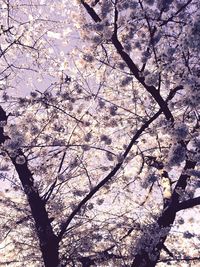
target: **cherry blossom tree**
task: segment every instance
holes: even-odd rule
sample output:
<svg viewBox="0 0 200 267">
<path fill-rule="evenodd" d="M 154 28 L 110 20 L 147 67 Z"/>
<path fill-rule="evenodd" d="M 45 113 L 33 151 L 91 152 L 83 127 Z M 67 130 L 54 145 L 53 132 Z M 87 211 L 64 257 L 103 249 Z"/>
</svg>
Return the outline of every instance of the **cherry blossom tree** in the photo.
<svg viewBox="0 0 200 267">
<path fill-rule="evenodd" d="M 197 266 L 199 262 L 199 244 L 198 219 L 200 199 L 199 190 L 199 159 L 200 147 L 199 130 L 200 68 L 199 63 L 200 31 L 200 2 L 193 0 L 174 0 L 169 1 L 155 0 L 108 0 L 60 2 L 53 1 L 48 5 L 44 0 L 33 4 L 21 0 L 17 1 L 2 1 L 1 52 L 1 74 L 2 98 L 0 111 L 1 175 L 1 183 L 4 188 L 1 192 L 1 264 L 11 266 L 90 266 L 119 266 L 142 267 L 165 266 L 171 263 L 182 266 Z"/>
</svg>

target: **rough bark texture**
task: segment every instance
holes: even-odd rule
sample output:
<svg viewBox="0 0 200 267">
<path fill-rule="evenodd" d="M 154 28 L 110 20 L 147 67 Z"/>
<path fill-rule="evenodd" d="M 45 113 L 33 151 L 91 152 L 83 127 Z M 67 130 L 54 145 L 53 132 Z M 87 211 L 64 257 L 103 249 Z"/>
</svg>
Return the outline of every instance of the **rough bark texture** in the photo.
<svg viewBox="0 0 200 267">
<path fill-rule="evenodd" d="M 124 50 L 124 48 L 117 36 L 117 28 L 118 12 L 116 8 L 115 10 L 114 32 L 110 41 L 111 41 L 117 52 L 121 57 L 122 59 L 127 65 L 130 71 L 139 83 L 145 88 L 148 93 L 150 93 L 161 109 L 165 116 L 167 120 L 173 121 L 174 119 L 172 114 L 168 107 L 167 102 L 162 97 L 157 89 L 153 86 L 148 86 L 145 82 L 145 78 L 141 76 L 141 73 L 132 59 Z M 81 3 L 89 15 L 95 23 L 101 22 L 101 19 L 92 7 L 90 7 L 84 0 L 80 0 Z"/>
<path fill-rule="evenodd" d="M 14 165 L 18 174 L 20 180 L 22 184 L 30 206 L 32 215 L 34 220 L 38 238 L 39 238 L 40 248 L 44 261 L 45 267 L 54 267 L 58 266 L 59 262 L 58 247 L 57 237 L 54 235 L 52 227 L 46 210 L 44 201 L 41 198 L 38 193 L 34 188 L 31 172 L 28 168 L 27 163 L 23 164 L 24 165 L 19 165 L 15 163 L 15 159 L 11 159 Z"/>
<path fill-rule="evenodd" d="M 57 267 L 59 263 L 59 256 L 58 249 L 59 249 L 57 237 L 54 233 L 51 225 L 45 205 L 45 203 L 40 196 L 37 190 L 34 186 L 33 176 L 30 170 L 29 171 L 27 159 L 24 164 L 17 164 L 16 159 L 18 155 L 23 156 L 26 158 L 21 149 L 17 149 L 17 156 L 13 157 L 10 158 L 17 172 L 27 198 L 31 211 L 32 216 L 35 222 L 36 232 L 39 240 L 40 248 L 42 255 L 45 267 Z M 0 105 L 0 124 L 2 121 L 7 122 L 7 118 L 6 113 Z M 0 127 L 0 144 L 3 144 L 6 139 L 10 138 L 4 135 L 3 127 Z M 9 152 L 8 155 L 9 157 Z"/>
<path fill-rule="evenodd" d="M 176 213 L 182 209 L 183 209 L 188 205 L 188 201 L 183 202 L 179 204 L 179 194 L 178 194 L 176 189 L 178 188 L 185 189 L 187 185 L 187 181 L 190 176 L 183 173 L 180 176 L 174 190 L 170 201 L 168 205 L 160 216 L 157 221 L 160 231 L 164 230 L 162 229 L 167 229 L 166 234 L 160 238 L 158 243 L 154 245 L 149 253 L 143 250 L 142 250 L 136 255 L 132 264 L 131 267 L 155 267 L 160 257 L 161 250 L 163 249 L 164 245 L 165 242 L 176 217 Z M 190 169 L 194 169 L 196 165 L 196 162 L 191 161 L 187 160 L 185 164 L 184 170 Z M 191 207 L 195 205 L 195 204 L 199 205 L 199 198 L 197 198 L 193 201 L 189 201 L 189 208 L 191 205 Z M 151 257 L 152 255 L 155 256 L 153 260 Z"/>
</svg>

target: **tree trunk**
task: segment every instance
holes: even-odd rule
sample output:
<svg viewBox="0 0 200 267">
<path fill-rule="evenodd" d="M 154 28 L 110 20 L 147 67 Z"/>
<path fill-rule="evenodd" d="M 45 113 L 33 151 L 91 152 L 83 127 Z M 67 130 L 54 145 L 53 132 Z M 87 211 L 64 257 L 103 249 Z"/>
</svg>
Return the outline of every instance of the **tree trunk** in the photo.
<svg viewBox="0 0 200 267">
<path fill-rule="evenodd" d="M 158 219 L 157 222 L 158 228 L 159 226 L 158 234 L 160 237 L 157 243 L 153 244 L 155 243 L 152 242 L 153 246 L 147 251 L 143 249 L 136 255 L 132 264 L 131 267 L 155 267 L 160 257 L 161 250 L 163 249 L 164 245 L 164 244 L 169 233 L 172 225 L 175 219 L 176 213 L 176 211 L 174 207 L 169 206 Z M 155 236 L 151 236 L 152 240 L 153 242 L 154 237 Z M 161 233 L 163 232 L 164 234 Z"/>
<path fill-rule="evenodd" d="M 40 247 L 45 267 L 57 267 L 59 264 L 59 244 L 57 236 L 54 234 L 48 214 L 45 206 L 45 202 L 40 196 L 36 188 L 34 188 L 32 174 L 29 169 L 26 162 L 22 165 L 16 164 L 15 158 L 11 158 L 23 187 L 29 203 L 31 209 L 31 213 L 34 220 L 38 238 L 39 239 Z M 19 153 L 23 153 L 20 150 Z"/>
<path fill-rule="evenodd" d="M 59 263 L 59 244 L 57 236 L 54 234 L 45 204 L 44 200 L 40 196 L 38 191 L 34 186 L 33 176 L 31 172 L 28 167 L 28 163 L 26 158 L 21 149 L 17 149 L 17 156 L 13 157 L 8 154 L 17 172 L 25 193 L 26 194 L 31 211 L 32 216 L 35 222 L 35 225 L 42 255 L 45 267 L 58 267 Z M 0 105 L 0 122 L 7 122 L 7 118 L 6 113 Z M 8 137 L 4 135 L 3 127 L 4 126 L 0 125 L 0 144 L 3 144 Z M 25 161 L 23 164 L 18 164 L 16 160 L 18 156 L 24 157 Z"/>
</svg>

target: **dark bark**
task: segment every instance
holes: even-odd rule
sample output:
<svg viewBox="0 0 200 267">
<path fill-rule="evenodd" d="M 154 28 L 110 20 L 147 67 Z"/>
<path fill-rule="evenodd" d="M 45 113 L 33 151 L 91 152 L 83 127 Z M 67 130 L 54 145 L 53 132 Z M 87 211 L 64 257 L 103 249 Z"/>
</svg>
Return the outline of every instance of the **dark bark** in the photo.
<svg viewBox="0 0 200 267">
<path fill-rule="evenodd" d="M 167 237 L 174 222 L 176 217 L 176 214 L 179 210 L 188 208 L 193 207 L 200 204 L 200 198 L 197 198 L 193 199 L 180 203 L 179 202 L 179 195 L 176 189 L 178 188 L 185 189 L 187 185 L 187 181 L 190 176 L 186 174 L 184 174 L 184 171 L 188 169 L 194 169 L 196 165 L 196 162 L 191 161 L 187 160 L 184 169 L 183 174 L 181 174 L 176 185 L 171 198 L 168 205 L 160 216 L 157 221 L 157 225 L 158 225 L 161 232 L 163 229 L 167 229 L 166 234 L 162 237 L 160 239 L 158 243 L 152 248 L 150 253 L 146 252 L 147 251 L 142 250 L 136 255 L 131 267 L 155 267 L 159 259 L 161 251 L 162 250 Z M 155 255 L 155 259 L 153 260 L 151 259 L 151 255 Z"/>
<path fill-rule="evenodd" d="M 157 221 L 160 231 L 162 231 L 164 230 L 168 232 L 163 236 L 161 236 L 159 242 L 153 247 L 152 247 L 150 252 L 146 252 L 145 250 L 142 250 L 136 255 L 132 264 L 131 267 L 155 267 L 159 259 L 162 248 L 163 250 L 164 244 L 165 242 L 171 227 L 174 222 L 176 214 L 176 210 L 173 207 L 169 206 L 171 207 L 167 208 L 159 218 Z M 153 256 L 154 258 L 151 257 Z"/>
<path fill-rule="evenodd" d="M 130 71 L 133 75 L 138 81 L 151 95 L 157 103 L 161 109 L 165 116 L 167 120 L 174 121 L 173 116 L 167 105 L 167 101 L 164 100 L 157 89 L 153 86 L 149 86 L 145 83 L 145 79 L 141 75 L 141 73 L 131 58 L 124 50 L 124 48 L 121 43 L 118 39 L 117 34 L 117 26 L 118 12 L 116 8 L 115 10 L 115 20 L 114 25 L 115 23 L 114 29 L 114 33 L 111 39 L 111 41 L 116 50 L 121 57 L 127 65 Z M 93 20 L 95 23 L 101 22 L 101 19 L 92 7 L 90 7 L 84 0 L 80 0 L 81 4 L 83 5 L 87 12 Z"/>
<path fill-rule="evenodd" d="M 177 205 L 177 211 L 183 210 L 186 209 L 191 208 L 197 205 L 200 205 L 200 197 L 195 197 L 197 198 L 190 199 L 182 202 Z"/>
<path fill-rule="evenodd" d="M 11 158 L 19 177 L 26 195 L 31 209 L 31 213 L 34 220 L 38 238 L 39 240 L 41 253 L 44 261 L 45 267 L 57 267 L 59 263 L 58 245 L 58 241 L 56 236 L 53 231 L 48 214 L 46 210 L 45 203 L 39 195 L 38 191 L 34 187 L 32 174 L 29 169 L 26 162 L 22 165 L 16 164 L 15 158 Z M 18 154 L 23 154 L 20 150 Z"/>
<path fill-rule="evenodd" d="M 10 157 L 11 160 L 17 172 L 25 193 L 26 194 L 31 211 L 32 216 L 34 220 L 37 234 L 39 240 L 40 248 L 42 255 L 45 267 L 57 267 L 59 263 L 59 252 L 58 254 L 59 245 L 57 237 L 54 233 L 48 215 L 45 205 L 45 203 L 40 196 L 36 188 L 34 187 L 33 176 L 30 170 L 29 171 L 27 159 L 24 164 L 17 164 L 16 160 L 17 156 L 23 156 L 26 160 L 26 158 L 21 149 L 18 149 L 16 157 Z M 0 106 L 0 122 L 7 120 L 4 110 Z M 3 132 L 3 127 L 0 127 L 0 139 L 1 145 L 5 141 L 6 137 Z"/>
<path fill-rule="evenodd" d="M 97 192 L 109 181 L 110 181 L 121 167 L 123 163 L 124 162 L 121 162 L 117 164 L 116 165 L 111 172 L 90 191 L 86 196 L 77 206 L 69 216 L 66 221 L 63 225 L 59 234 L 58 233 L 58 238 L 59 242 L 60 242 L 68 227 L 71 222 L 81 209 L 96 193 Z M 133 146 L 138 139 L 144 131 L 148 128 L 151 123 L 157 119 L 162 112 L 162 109 L 161 109 L 147 121 L 138 129 L 136 133 L 132 138 L 125 151 L 123 155 L 123 159 L 125 160 L 125 159 L 131 150 Z M 177 91 L 181 90 L 184 88 L 182 86 L 178 86 L 171 90 L 166 100 L 166 102 L 170 101 L 175 95 Z"/>
<path fill-rule="evenodd" d="M 79 259 L 82 265 L 82 267 L 87 267 L 94 266 L 95 263 L 96 262 L 88 257 L 83 257 Z"/>
<path fill-rule="evenodd" d="M 123 160 L 115 165 L 115 166 L 111 172 L 93 188 L 86 196 L 77 206 L 69 216 L 66 221 L 63 225 L 61 230 L 58 236 L 58 239 L 60 242 L 67 229 L 69 225 L 73 219 L 78 213 L 85 204 L 102 188 L 107 182 L 111 180 L 121 167 L 123 163 L 124 159 L 125 160 L 134 144 L 140 136 L 148 127 L 151 123 L 157 119 L 162 112 L 161 108 L 157 113 L 153 116 L 141 126 L 131 140 L 125 151 L 123 155 Z"/>
</svg>

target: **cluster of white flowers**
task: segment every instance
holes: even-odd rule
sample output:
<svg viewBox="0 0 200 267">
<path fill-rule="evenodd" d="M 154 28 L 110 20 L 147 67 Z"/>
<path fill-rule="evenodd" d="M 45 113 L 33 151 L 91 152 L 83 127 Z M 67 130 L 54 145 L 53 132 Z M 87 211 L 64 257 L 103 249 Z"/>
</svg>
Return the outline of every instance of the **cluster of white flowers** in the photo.
<svg viewBox="0 0 200 267">
<path fill-rule="evenodd" d="M 167 56 L 171 58 L 174 54 L 176 50 L 176 49 L 172 47 L 168 47 L 166 52 L 167 54 Z"/>
<path fill-rule="evenodd" d="M 145 180 L 142 185 L 143 188 L 148 188 L 150 184 L 151 186 L 153 182 L 154 183 L 157 179 L 158 181 L 158 178 L 156 174 L 154 173 L 156 172 L 151 172 L 150 174 L 149 172 Z"/>
<path fill-rule="evenodd" d="M 191 142 L 192 147 L 197 151 L 195 152 L 199 152 L 200 150 L 200 138 L 196 138 L 196 136 Z"/>
<path fill-rule="evenodd" d="M 145 83 L 149 86 L 156 86 L 158 81 L 158 74 L 157 73 L 154 73 L 150 74 L 146 76 L 145 77 Z"/>
<path fill-rule="evenodd" d="M 126 65 L 122 60 L 121 62 L 117 62 L 119 63 L 117 64 L 119 68 L 119 69 L 124 70 L 126 66 Z"/>
<path fill-rule="evenodd" d="M 183 102 L 183 104 L 190 107 L 194 109 L 195 108 L 199 107 L 200 103 L 200 84 L 198 80 L 198 84 L 194 79 L 192 79 L 188 81 L 188 83 L 190 87 L 189 87 L 185 96 L 185 97 L 182 102 Z M 191 96 L 192 94 L 192 98 Z"/>
<path fill-rule="evenodd" d="M 122 79 L 121 83 L 121 87 L 122 85 L 123 87 L 128 85 L 132 82 L 133 78 L 133 77 L 130 76 L 126 76 L 126 77 Z"/>
<path fill-rule="evenodd" d="M 179 144 L 174 144 L 171 148 L 169 152 L 168 159 L 168 167 L 177 166 L 178 166 L 185 160 L 186 152 L 185 148 L 180 144 L 178 143 Z"/>
<path fill-rule="evenodd" d="M 71 169 L 73 169 L 77 167 L 78 165 L 79 167 L 79 162 L 77 158 L 73 159 L 72 159 L 69 165 Z"/>
<path fill-rule="evenodd" d="M 62 174 L 58 174 L 58 177 L 57 175 L 58 180 L 63 181 L 65 181 L 66 177 L 66 176 Z"/>
<path fill-rule="evenodd" d="M 32 125 L 30 129 L 31 136 L 32 135 L 37 135 L 39 133 L 39 129 L 37 125 Z"/>
<path fill-rule="evenodd" d="M 142 53 L 142 57 L 141 60 L 143 63 L 147 63 L 145 62 L 150 58 L 151 54 L 150 52 L 146 51 Z"/>
<path fill-rule="evenodd" d="M 74 189 L 73 195 L 76 196 L 80 197 L 84 196 L 87 192 L 83 190 L 76 189 L 75 191 Z"/>
<path fill-rule="evenodd" d="M 112 143 L 112 139 L 107 136 L 107 135 L 104 134 L 100 136 L 100 140 L 106 144 L 109 145 Z"/>
<path fill-rule="evenodd" d="M 113 116 L 114 116 L 118 113 L 116 113 L 118 109 L 118 107 L 114 105 L 112 105 L 111 107 L 110 105 L 109 112 L 110 110 L 110 115 Z"/>
<path fill-rule="evenodd" d="M 112 9 L 112 5 L 111 1 L 107 0 L 103 0 L 101 6 L 101 10 L 102 18 L 105 19 L 111 10 Z"/>
<path fill-rule="evenodd" d="M 143 49 L 141 47 L 141 42 L 137 41 L 134 43 L 134 47 L 139 50 Z"/>
<path fill-rule="evenodd" d="M 144 2 L 150 6 L 154 5 L 155 0 L 144 0 Z"/>
<path fill-rule="evenodd" d="M 91 142 L 90 141 L 92 137 L 92 134 L 90 132 L 86 134 L 84 139 L 86 143 L 87 142 Z"/>
<path fill-rule="evenodd" d="M 183 237 L 187 239 L 190 239 L 196 235 L 190 233 L 189 231 L 185 231 L 183 234 Z"/>
<path fill-rule="evenodd" d="M 100 44 L 102 40 L 101 36 L 97 35 L 94 35 L 92 38 L 92 42 L 95 44 Z"/>
<path fill-rule="evenodd" d="M 157 5 L 158 9 L 163 10 L 165 12 L 167 12 L 169 10 L 170 4 L 174 1 L 172 0 L 157 0 Z"/>
<path fill-rule="evenodd" d="M 99 32 L 101 32 L 105 29 L 104 28 L 105 25 L 101 23 L 98 23 L 93 26 L 95 28 L 93 29 Z"/>
<path fill-rule="evenodd" d="M 186 124 L 179 122 L 181 123 L 176 123 L 172 131 L 172 135 L 175 139 L 175 140 L 179 141 L 181 140 L 185 140 L 188 134 L 189 133 L 188 128 Z"/>
<path fill-rule="evenodd" d="M 124 161 L 124 157 L 123 154 L 119 154 L 117 157 L 117 162 L 120 163 Z"/>
<path fill-rule="evenodd" d="M 105 102 L 101 99 L 99 99 L 98 102 L 98 104 L 101 109 L 105 106 Z"/>
<path fill-rule="evenodd" d="M 94 61 L 94 57 L 93 56 L 89 54 L 85 54 L 83 58 L 85 61 L 90 62 L 90 63 Z"/>
<path fill-rule="evenodd" d="M 112 154 L 108 152 L 106 154 L 107 158 L 109 161 L 113 161 L 114 159 L 113 154 Z"/>
<path fill-rule="evenodd" d="M 10 152 L 10 151 L 14 151 L 20 148 L 24 143 L 24 139 L 23 135 L 19 134 L 17 135 L 16 133 L 16 136 L 13 136 L 12 139 L 7 139 L 4 143 L 4 149 Z"/>
<path fill-rule="evenodd" d="M 140 253 L 143 251 L 147 252 L 150 258 L 155 257 L 153 256 L 157 257 L 157 256 L 153 250 L 155 247 L 159 242 L 161 238 L 167 235 L 170 229 L 169 228 L 169 227 L 164 228 L 160 228 L 160 227 L 158 224 L 154 223 L 153 224 L 147 225 L 143 228 L 143 234 L 138 243 L 136 249 L 137 252 Z"/>
<path fill-rule="evenodd" d="M 157 32 L 154 36 L 152 40 L 153 44 L 155 45 L 159 42 L 162 37 L 162 33 L 161 32 Z"/>
<path fill-rule="evenodd" d="M 55 139 L 54 141 L 53 139 L 52 145 L 55 146 L 64 146 L 65 145 L 65 141 Z"/>
<path fill-rule="evenodd" d="M 68 92 L 65 92 L 61 94 L 61 98 L 64 100 L 70 100 L 70 96 Z"/>
<path fill-rule="evenodd" d="M 191 28 L 190 33 L 188 37 L 188 40 L 187 40 L 190 47 L 195 48 L 193 49 L 198 49 L 199 51 L 200 47 L 200 33 L 199 35 L 200 29 L 200 18 L 197 18 L 197 19 L 194 23 Z"/>
<path fill-rule="evenodd" d="M 104 201 L 104 199 L 102 198 L 98 198 L 96 202 L 98 206 L 99 205 L 102 205 Z"/>
<path fill-rule="evenodd" d="M 38 93 L 34 91 L 30 93 L 30 94 L 32 98 L 36 98 L 38 95 Z"/>
<path fill-rule="evenodd" d="M 112 28 L 108 27 L 104 27 L 103 36 L 105 40 L 110 40 L 112 38 L 113 32 Z"/>
<path fill-rule="evenodd" d="M 129 8 L 133 10 L 135 10 L 138 6 L 138 2 L 136 1 L 131 1 L 129 4 Z"/>
<path fill-rule="evenodd" d="M 85 151 L 89 151 L 91 148 L 89 145 L 85 144 L 81 146 L 82 150 Z"/>
<path fill-rule="evenodd" d="M 124 0 L 124 2 L 123 0 L 120 4 L 119 2 L 117 6 L 120 11 L 125 10 L 127 10 L 129 8 L 130 4 L 129 2 L 131 1 Z"/>
<path fill-rule="evenodd" d="M 126 42 L 124 45 L 124 50 L 128 53 L 130 53 L 132 49 L 132 44 L 130 42 Z"/>
<path fill-rule="evenodd" d="M 18 103 L 20 107 L 24 107 L 29 103 L 31 102 L 26 98 L 18 98 Z"/>
</svg>

